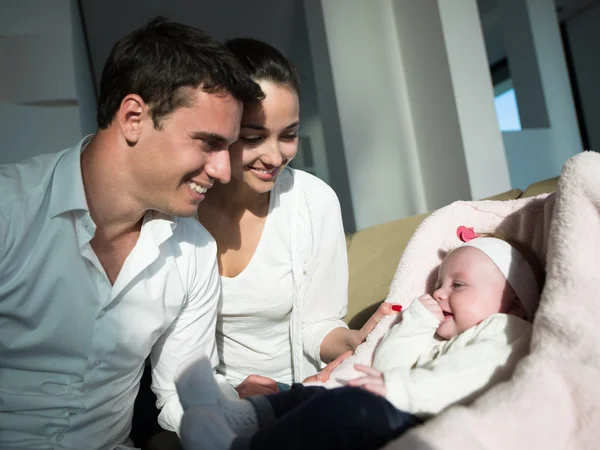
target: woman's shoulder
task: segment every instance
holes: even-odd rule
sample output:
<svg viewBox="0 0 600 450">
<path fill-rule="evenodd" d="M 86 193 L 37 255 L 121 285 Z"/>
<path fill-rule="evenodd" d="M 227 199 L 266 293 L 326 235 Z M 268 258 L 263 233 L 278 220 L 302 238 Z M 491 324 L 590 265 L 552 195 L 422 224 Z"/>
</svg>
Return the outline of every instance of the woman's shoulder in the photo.
<svg viewBox="0 0 600 450">
<path fill-rule="evenodd" d="M 280 175 L 283 179 L 283 183 L 288 190 L 304 198 L 309 205 L 313 207 L 321 205 L 328 207 L 335 205 L 339 205 L 339 201 L 335 192 L 327 183 L 315 176 L 307 172 L 298 169 L 294 169 L 287 167 Z"/>
</svg>

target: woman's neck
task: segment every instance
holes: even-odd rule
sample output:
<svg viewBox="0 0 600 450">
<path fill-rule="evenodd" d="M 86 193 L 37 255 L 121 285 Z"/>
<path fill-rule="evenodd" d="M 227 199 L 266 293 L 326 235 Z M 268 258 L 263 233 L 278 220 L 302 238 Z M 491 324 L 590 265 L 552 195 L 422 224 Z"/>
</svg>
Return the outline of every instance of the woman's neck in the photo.
<svg viewBox="0 0 600 450">
<path fill-rule="evenodd" d="M 270 192 L 262 193 L 258 193 L 250 189 L 244 184 L 232 179 L 229 184 L 215 184 L 210 190 L 206 198 L 200 205 L 200 211 L 204 206 L 217 209 L 231 217 L 242 216 L 247 210 L 258 217 L 265 216 L 268 212 Z"/>
</svg>

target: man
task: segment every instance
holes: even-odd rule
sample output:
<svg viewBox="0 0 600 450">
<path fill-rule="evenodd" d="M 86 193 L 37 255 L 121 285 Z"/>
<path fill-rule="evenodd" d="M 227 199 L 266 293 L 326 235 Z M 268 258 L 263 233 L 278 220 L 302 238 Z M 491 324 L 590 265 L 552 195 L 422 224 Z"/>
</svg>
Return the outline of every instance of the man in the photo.
<svg viewBox="0 0 600 450">
<path fill-rule="evenodd" d="M 243 102 L 260 99 L 262 93 L 223 46 L 196 29 L 158 18 L 116 43 L 104 68 L 100 89 L 97 134 L 58 154 L 40 156 L 14 165 L 0 166 L 0 448 L 109 449 L 128 445 L 134 401 L 146 358 L 150 355 L 153 368 L 153 386 L 161 410 L 159 421 L 163 428 L 177 431 L 182 413 L 173 380 L 181 362 L 206 353 L 216 368 L 218 361 L 214 338 L 219 287 L 215 242 L 193 217 L 201 200 L 215 182 L 228 183 L 230 176 L 228 148 L 237 138 Z"/>
</svg>

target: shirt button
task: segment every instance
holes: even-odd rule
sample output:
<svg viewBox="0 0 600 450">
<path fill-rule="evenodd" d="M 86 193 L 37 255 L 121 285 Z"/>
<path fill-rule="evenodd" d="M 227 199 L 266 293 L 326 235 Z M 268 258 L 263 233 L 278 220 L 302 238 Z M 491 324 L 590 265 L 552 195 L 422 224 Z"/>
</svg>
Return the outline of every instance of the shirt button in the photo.
<svg viewBox="0 0 600 450">
<path fill-rule="evenodd" d="M 64 434 L 60 433 L 58 433 L 55 437 L 55 441 L 57 442 L 61 442 L 63 439 L 64 438 Z"/>
<path fill-rule="evenodd" d="M 84 227 L 87 228 L 89 227 L 89 222 L 87 218 L 84 218 L 82 221 Z"/>
<path fill-rule="evenodd" d="M 102 361 L 97 360 L 96 362 L 95 360 L 94 366 L 96 367 L 100 366 L 101 362 Z"/>
</svg>

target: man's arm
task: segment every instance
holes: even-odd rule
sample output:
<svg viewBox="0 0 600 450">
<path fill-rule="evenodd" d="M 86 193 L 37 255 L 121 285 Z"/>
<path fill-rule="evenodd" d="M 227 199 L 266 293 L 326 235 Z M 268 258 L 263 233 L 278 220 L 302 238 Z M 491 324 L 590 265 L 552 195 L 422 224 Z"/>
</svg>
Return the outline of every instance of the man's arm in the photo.
<svg viewBox="0 0 600 450">
<path fill-rule="evenodd" d="M 216 258 L 212 258 L 212 263 L 200 262 L 196 265 L 192 264 L 190 269 L 195 271 L 190 277 L 191 281 L 188 298 L 176 319 L 155 344 L 151 353 L 152 373 L 152 389 L 157 396 L 157 405 L 161 410 L 158 421 L 162 428 L 173 431 L 178 432 L 183 411 L 176 392 L 175 381 L 181 364 L 203 357 L 209 358 L 214 369 L 218 364 L 218 356 L 216 348 L 215 336 L 218 300 L 220 296 L 220 282 Z M 228 397 L 236 397 L 235 392 L 223 377 L 217 376 L 217 382 Z"/>
</svg>

